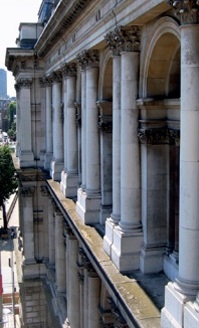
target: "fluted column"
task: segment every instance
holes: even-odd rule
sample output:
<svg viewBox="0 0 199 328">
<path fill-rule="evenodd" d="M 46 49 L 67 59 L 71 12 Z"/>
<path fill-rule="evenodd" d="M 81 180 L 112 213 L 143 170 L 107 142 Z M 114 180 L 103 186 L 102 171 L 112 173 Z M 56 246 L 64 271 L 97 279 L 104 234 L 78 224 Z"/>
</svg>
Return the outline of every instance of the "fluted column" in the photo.
<svg viewBox="0 0 199 328">
<path fill-rule="evenodd" d="M 24 264 L 26 265 L 35 263 L 34 242 L 34 232 L 33 211 L 33 196 L 35 188 L 34 186 L 23 186 L 21 190 L 22 195 L 23 199 L 23 217 L 24 223 L 23 228 L 23 238 L 24 246 L 23 244 L 24 256 Z"/>
<path fill-rule="evenodd" d="M 31 91 L 32 79 L 20 79 L 17 83 L 20 88 L 20 121 L 21 119 L 20 126 L 20 152 L 19 156 L 20 164 L 21 167 L 29 165 L 29 166 L 33 165 L 34 155 L 33 157 L 32 146 L 32 135 L 31 130 L 32 132 L 31 117 Z M 29 131 L 29 133 L 28 134 L 25 132 Z M 22 127 L 26 127 L 25 129 Z"/>
<path fill-rule="evenodd" d="M 111 255 L 111 246 L 113 242 L 113 231 L 115 224 L 118 224 L 120 217 L 120 209 L 121 205 L 120 194 L 120 164 L 121 166 L 120 157 L 120 150 L 121 134 L 120 130 L 121 112 L 121 61 L 119 41 L 120 40 L 119 35 L 120 29 L 118 28 L 111 32 L 106 35 L 105 39 L 113 53 L 113 87 L 112 120 L 112 212 L 111 217 L 107 219 L 105 224 L 106 232 L 104 238 L 104 249 L 109 256 Z"/>
<path fill-rule="evenodd" d="M 61 292 L 64 296 L 66 289 L 66 285 L 65 276 L 66 272 L 65 259 L 65 250 L 63 234 L 63 216 L 62 214 L 56 206 L 55 213 L 55 246 L 56 244 L 55 253 L 55 264 L 56 280 L 57 292 L 59 295 Z"/>
<path fill-rule="evenodd" d="M 51 164 L 51 177 L 55 180 L 61 181 L 61 172 L 63 168 L 63 128 L 62 124 L 63 118 L 62 114 L 62 109 L 61 86 L 62 76 L 61 72 L 57 72 L 52 75 L 53 82 L 52 89 L 52 98 L 53 120 L 53 158 Z"/>
<path fill-rule="evenodd" d="M 71 197 L 75 197 L 77 193 L 78 179 L 78 160 L 77 156 L 78 152 L 77 143 L 77 138 L 76 115 L 75 103 L 76 91 L 76 64 L 72 64 L 70 65 L 65 65 L 63 69 L 65 87 L 66 89 L 66 93 L 64 99 L 64 160 L 64 169 L 62 172 L 61 188 L 65 196 Z"/>
<path fill-rule="evenodd" d="M 52 159 L 53 151 L 52 129 L 52 82 L 49 77 L 45 79 L 46 93 L 46 152 L 45 157 L 44 168 L 49 170 L 50 168 L 50 164 Z"/>
<path fill-rule="evenodd" d="M 86 70 L 86 91 L 85 98 L 86 112 L 84 115 L 82 111 L 82 118 L 85 117 L 85 122 L 86 127 L 85 132 L 85 143 L 86 141 L 85 158 L 86 167 L 85 192 L 81 187 L 78 191 L 77 212 L 81 216 L 85 223 L 98 222 L 99 218 L 100 200 L 100 181 L 99 158 L 99 134 L 97 125 L 98 119 L 98 112 L 96 103 L 97 99 L 97 94 L 98 64 L 98 51 L 92 50 L 94 51 L 86 51 L 78 57 L 79 62 Z"/>
<path fill-rule="evenodd" d="M 181 137 L 180 160 L 180 207 L 179 230 L 179 274 L 174 284 L 170 283 L 166 288 L 165 295 L 165 306 L 162 312 L 162 327 L 175 327 L 171 324 L 174 320 L 179 327 L 198 327 L 198 309 L 197 302 L 195 309 L 192 303 L 187 301 L 193 301 L 196 297 L 199 287 L 199 204 L 198 200 L 199 188 L 199 149 L 198 145 L 199 135 L 199 94 L 198 90 L 199 80 L 199 48 L 198 44 L 199 36 L 199 6 L 198 1 L 171 1 L 169 2 L 176 10 L 177 15 L 181 22 Z"/>
<path fill-rule="evenodd" d="M 138 128 L 138 111 L 136 103 L 138 88 L 139 49 L 140 39 L 140 32 L 138 27 L 133 27 L 128 30 L 121 28 L 120 32 L 123 40 L 121 52 L 121 173 L 120 177 L 121 181 L 121 218 L 119 223 L 119 227 L 115 226 L 114 233 L 112 251 L 112 259 L 116 266 L 122 271 L 126 271 L 139 268 L 140 258 L 140 250 L 142 242 L 141 215 L 141 198 L 140 157 L 139 142 L 137 134 Z M 128 248 L 124 246 L 128 244 Z"/>
</svg>

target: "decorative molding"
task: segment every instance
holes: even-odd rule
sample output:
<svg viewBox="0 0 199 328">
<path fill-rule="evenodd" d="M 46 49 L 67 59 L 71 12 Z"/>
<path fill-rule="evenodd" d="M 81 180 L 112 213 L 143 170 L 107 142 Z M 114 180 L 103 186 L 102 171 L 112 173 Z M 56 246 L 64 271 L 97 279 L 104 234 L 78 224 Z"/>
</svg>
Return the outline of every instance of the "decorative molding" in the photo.
<svg viewBox="0 0 199 328">
<path fill-rule="evenodd" d="M 22 195 L 25 197 L 32 197 L 34 193 L 35 189 L 35 187 L 33 186 L 25 186 L 21 187 L 21 191 L 20 189 Z"/>
<path fill-rule="evenodd" d="M 127 29 L 122 26 L 118 26 L 114 31 L 112 31 L 105 36 L 105 40 L 109 47 L 112 51 L 114 55 L 119 55 L 122 51 L 139 52 L 140 50 L 140 41 L 141 31 L 140 27 L 136 26 L 133 26 Z"/>
<path fill-rule="evenodd" d="M 176 130 L 165 127 L 161 128 L 150 128 L 142 130 L 141 128 L 139 132 L 138 131 L 138 136 L 140 140 L 141 143 L 155 145 L 165 144 L 174 145 L 178 146 L 180 141 L 180 130 Z"/>
<path fill-rule="evenodd" d="M 199 23 L 199 0 L 167 0 L 167 2 L 170 6 L 174 8 L 175 10 L 176 15 L 180 21 L 182 25 L 190 24 L 194 24 Z"/>
<path fill-rule="evenodd" d="M 84 50 L 77 56 L 77 60 L 83 69 L 84 69 L 89 66 L 98 66 L 99 60 L 99 51 L 97 50 Z"/>
<path fill-rule="evenodd" d="M 32 84 L 32 79 L 21 79 L 17 81 L 17 83 L 20 89 L 21 88 L 30 88 Z"/>
<path fill-rule="evenodd" d="M 40 189 L 42 196 L 48 196 L 50 194 L 48 189 L 47 186 L 43 185 L 39 187 L 41 188 Z"/>
</svg>

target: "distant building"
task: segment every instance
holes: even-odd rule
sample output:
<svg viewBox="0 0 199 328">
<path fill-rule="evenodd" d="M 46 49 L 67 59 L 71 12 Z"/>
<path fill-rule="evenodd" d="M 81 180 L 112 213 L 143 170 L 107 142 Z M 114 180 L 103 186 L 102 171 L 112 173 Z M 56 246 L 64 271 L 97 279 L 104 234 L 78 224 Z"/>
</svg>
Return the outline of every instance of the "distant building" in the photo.
<svg viewBox="0 0 199 328">
<path fill-rule="evenodd" d="M 7 98 L 7 73 L 5 69 L 0 68 L 0 98 L 5 98 L 3 99 Z"/>
</svg>

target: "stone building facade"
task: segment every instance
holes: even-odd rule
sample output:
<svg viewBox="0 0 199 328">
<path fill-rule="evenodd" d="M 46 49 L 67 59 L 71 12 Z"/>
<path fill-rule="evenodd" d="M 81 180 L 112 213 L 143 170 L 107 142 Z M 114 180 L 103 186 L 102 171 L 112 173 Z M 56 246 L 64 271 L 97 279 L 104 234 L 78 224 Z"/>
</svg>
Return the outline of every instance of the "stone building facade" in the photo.
<svg viewBox="0 0 199 328">
<path fill-rule="evenodd" d="M 36 24 L 20 23 L 18 47 L 6 49 L 6 67 L 15 75 L 17 96 L 17 144 L 16 153 L 19 179 L 20 203 L 20 232 L 22 257 L 21 318 L 23 327 L 84 328 L 113 327 L 199 327 L 199 200 L 199 150 L 197 137 L 199 129 L 199 2 L 195 0 L 182 1 L 145 0 L 62 0 L 48 3 L 43 0 L 39 12 L 39 18 Z M 149 291 L 144 289 L 137 278 L 140 274 L 144 277 L 163 275 L 170 281 L 166 286 L 163 307 L 158 307 Z"/>
</svg>

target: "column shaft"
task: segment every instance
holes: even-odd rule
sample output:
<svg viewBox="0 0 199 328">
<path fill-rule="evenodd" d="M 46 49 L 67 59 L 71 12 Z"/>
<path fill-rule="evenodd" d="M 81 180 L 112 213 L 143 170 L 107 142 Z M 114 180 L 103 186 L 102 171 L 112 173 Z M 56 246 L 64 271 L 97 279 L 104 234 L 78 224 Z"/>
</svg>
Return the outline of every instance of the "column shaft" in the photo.
<svg viewBox="0 0 199 328">
<path fill-rule="evenodd" d="M 76 113 L 74 103 L 75 99 L 75 95 L 76 77 L 72 76 L 67 78 L 67 105 L 66 103 L 67 109 L 67 138 L 66 136 L 67 144 L 67 173 L 70 174 L 77 174 L 77 133 L 75 117 L 76 119 Z"/>
<path fill-rule="evenodd" d="M 198 200 L 199 188 L 199 149 L 198 145 L 199 135 L 199 94 L 198 90 L 199 80 L 199 48 L 198 44 L 199 34 L 199 25 L 185 25 L 181 27 L 181 142 L 180 165 L 180 231 L 179 254 L 179 280 L 188 287 L 194 285 L 193 294 L 199 286 L 199 237 L 199 204 Z"/>
<path fill-rule="evenodd" d="M 113 136 L 112 134 L 113 142 L 112 146 L 113 148 L 112 171 L 112 196 L 113 200 L 112 205 L 112 214 L 111 216 L 114 222 L 118 222 L 120 218 L 120 144 L 121 140 L 120 129 L 120 124 L 121 116 L 120 118 L 121 106 L 121 91 L 120 93 L 121 87 L 121 56 L 114 56 L 113 59 L 113 116 L 112 120 L 113 124 Z"/>
<path fill-rule="evenodd" d="M 100 186 L 99 173 L 99 134 L 97 125 L 98 117 L 98 113 L 96 104 L 97 96 L 97 87 L 98 67 L 88 67 L 86 71 L 86 163 L 87 167 L 86 172 L 86 189 L 88 194 L 99 193 Z"/>
<path fill-rule="evenodd" d="M 25 263 L 27 264 L 31 263 L 35 263 L 34 242 L 34 235 L 33 214 L 33 201 L 32 197 L 34 189 L 34 187 L 28 188 L 30 187 L 27 187 L 23 188 L 23 195 L 24 193 L 23 200 L 23 217 L 25 222 L 24 227 L 24 251 Z"/>
<path fill-rule="evenodd" d="M 63 217 L 61 213 L 57 211 L 55 214 L 55 246 L 56 244 L 55 253 L 55 262 L 56 278 L 57 292 L 60 293 L 65 293 L 66 289 L 65 272 L 66 272 L 65 263 L 65 250 L 63 236 Z"/>
<path fill-rule="evenodd" d="M 55 262 L 55 221 L 53 213 L 52 201 L 50 197 L 48 200 L 48 233 L 49 237 L 48 239 L 49 243 L 48 247 L 49 251 L 49 264 L 50 266 L 54 266 Z"/>
<path fill-rule="evenodd" d="M 136 229 L 140 228 L 141 210 L 140 180 L 140 162 L 139 145 L 137 133 L 138 129 L 138 110 L 136 104 L 138 85 L 138 70 L 139 54 L 136 52 L 123 52 L 121 56 L 121 123 L 121 218 L 120 225 L 123 230 Z"/>
<path fill-rule="evenodd" d="M 82 78 L 81 85 L 82 83 L 81 90 L 81 133 L 81 154 L 82 162 L 81 160 L 82 178 L 82 189 L 85 189 L 86 185 L 86 71 L 84 70 L 82 70 L 81 75 L 81 80 Z"/>
<path fill-rule="evenodd" d="M 59 82 L 54 82 L 52 89 L 52 93 L 53 97 L 52 102 L 53 100 L 53 156 L 55 161 L 60 163 L 63 159 L 63 143 L 62 126 L 62 122 L 61 103 L 61 83 Z"/>
<path fill-rule="evenodd" d="M 67 297 L 67 304 L 68 308 L 67 309 L 70 326 L 73 327 L 79 328 L 80 326 L 80 308 L 79 293 L 80 291 L 78 273 L 77 263 L 78 255 L 78 242 L 73 235 L 67 235 L 68 261 L 68 276 Z"/>
</svg>

